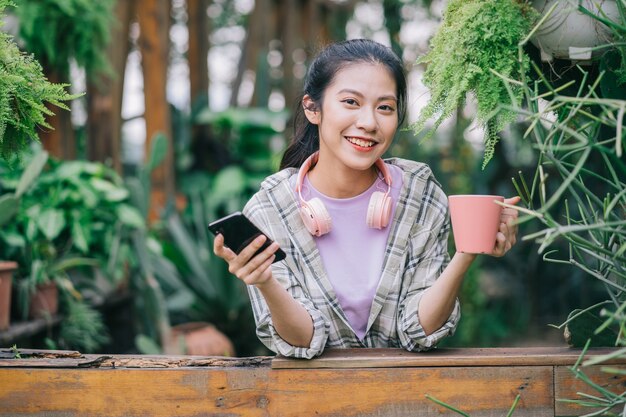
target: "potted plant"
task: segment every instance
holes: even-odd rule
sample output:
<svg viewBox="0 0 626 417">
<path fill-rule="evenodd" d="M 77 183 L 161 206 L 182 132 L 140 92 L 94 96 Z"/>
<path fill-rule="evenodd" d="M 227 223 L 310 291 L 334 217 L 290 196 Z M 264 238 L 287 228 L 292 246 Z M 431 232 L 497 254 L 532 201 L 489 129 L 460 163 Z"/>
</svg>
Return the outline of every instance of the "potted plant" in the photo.
<svg viewBox="0 0 626 417">
<path fill-rule="evenodd" d="M 431 136 L 441 123 L 465 104 L 469 92 L 474 95 L 476 102 L 476 122 L 485 129 L 485 145 L 483 169 L 493 156 L 495 146 L 499 139 L 498 133 L 516 117 L 515 113 L 501 105 L 512 101 L 521 104 L 523 87 L 519 83 L 522 78 L 533 81 L 545 75 L 531 72 L 531 66 L 536 63 L 530 59 L 532 55 L 526 47 L 531 39 L 547 48 L 547 32 L 552 16 L 568 17 L 573 13 L 583 14 L 586 19 L 596 19 L 604 25 L 620 26 L 597 8 L 586 9 L 579 1 L 577 6 L 570 2 L 513 0 L 496 1 L 480 0 L 453 0 L 448 3 L 443 16 L 443 21 L 430 43 L 430 50 L 417 62 L 427 64 L 423 81 L 429 89 L 431 98 L 411 128 L 420 134 L 429 119 L 434 118 L 434 125 L 426 132 L 425 137 Z M 622 3 L 618 6 L 623 20 L 624 7 Z M 604 37 L 596 36 L 588 42 L 596 42 Z M 567 39 L 567 35 L 557 34 L 558 39 Z M 622 66 L 626 68 L 622 47 Z M 568 7 L 556 9 L 566 3 Z M 570 25 L 561 25 L 562 30 Z M 532 6 L 536 3 L 540 10 Z M 508 83 L 504 80 L 516 81 Z"/>
</svg>

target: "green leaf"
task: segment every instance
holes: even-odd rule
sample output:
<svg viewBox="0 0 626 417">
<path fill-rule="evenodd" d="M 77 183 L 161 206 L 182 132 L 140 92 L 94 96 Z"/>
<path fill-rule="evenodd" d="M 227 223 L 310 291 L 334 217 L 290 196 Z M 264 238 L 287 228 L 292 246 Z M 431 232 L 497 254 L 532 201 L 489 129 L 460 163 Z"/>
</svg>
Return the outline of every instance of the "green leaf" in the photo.
<svg viewBox="0 0 626 417">
<path fill-rule="evenodd" d="M 44 235 L 48 240 L 52 241 L 58 236 L 65 226 L 66 222 L 63 211 L 58 209 L 44 209 L 41 213 L 37 220 L 37 225 L 39 229 Z"/>
<path fill-rule="evenodd" d="M 69 179 L 75 179 L 79 177 L 82 173 L 92 176 L 101 175 L 103 171 L 103 166 L 97 163 L 84 161 L 65 161 L 56 169 L 56 173 L 60 178 Z"/>
<path fill-rule="evenodd" d="M 164 159 L 166 155 L 168 150 L 168 146 L 167 139 L 165 135 L 161 133 L 157 133 L 152 139 L 150 151 L 150 156 L 146 165 L 146 170 L 149 172 L 153 171 Z"/>
<path fill-rule="evenodd" d="M 19 199 L 15 195 L 11 194 L 7 194 L 0 196 L 0 227 L 8 222 L 18 213 L 19 209 Z"/>
<path fill-rule="evenodd" d="M 167 298 L 166 303 L 169 312 L 182 312 L 184 313 L 190 310 L 195 300 L 195 297 L 192 292 L 185 288 L 183 288 Z"/>
<path fill-rule="evenodd" d="M 151 355 L 157 355 L 162 353 L 161 349 L 157 343 L 152 339 L 145 335 L 141 334 L 136 336 L 135 340 L 135 344 L 137 348 L 142 354 Z"/>
<path fill-rule="evenodd" d="M 134 207 L 127 204 L 121 204 L 116 207 L 116 214 L 120 221 L 124 224 L 131 227 L 139 229 L 145 229 L 145 219 L 138 210 Z"/>
<path fill-rule="evenodd" d="M 98 260 L 90 258 L 74 257 L 69 257 L 60 260 L 56 262 L 50 266 L 50 273 L 53 275 L 58 273 L 64 271 L 78 267 L 83 266 L 88 266 L 95 267 L 99 265 Z"/>
<path fill-rule="evenodd" d="M 45 150 L 41 152 L 36 154 L 29 164 L 24 172 L 21 177 L 16 190 L 16 197 L 19 198 L 22 196 L 41 173 L 47 162 L 48 158 L 48 154 Z"/>
<path fill-rule="evenodd" d="M 83 253 L 87 253 L 89 249 L 89 229 L 83 226 L 78 215 L 74 215 L 71 227 L 72 237 L 74 245 Z"/>
<path fill-rule="evenodd" d="M 97 207 L 102 199 L 100 194 L 92 185 L 90 180 L 86 180 L 79 177 L 70 177 L 65 180 L 72 186 L 68 187 L 72 192 L 72 197 L 78 199 L 79 205 L 88 207 L 89 208 L 93 208 Z"/>
<path fill-rule="evenodd" d="M 0 238 L 7 244 L 12 247 L 16 247 L 21 248 L 25 247 L 26 241 L 23 235 L 19 233 L 12 231 L 0 230 Z"/>
<path fill-rule="evenodd" d="M 117 202 L 125 200 L 128 197 L 129 193 L 125 188 L 119 187 L 109 181 L 98 178 L 92 178 L 89 183 L 98 191 L 103 193 L 105 199 L 111 202 Z"/>
<path fill-rule="evenodd" d="M 245 192 L 248 181 L 248 178 L 244 170 L 238 166 L 230 166 L 222 169 L 216 176 L 214 182 L 211 197 L 215 206 L 227 200 L 231 200 L 233 196 L 240 195 Z"/>
</svg>

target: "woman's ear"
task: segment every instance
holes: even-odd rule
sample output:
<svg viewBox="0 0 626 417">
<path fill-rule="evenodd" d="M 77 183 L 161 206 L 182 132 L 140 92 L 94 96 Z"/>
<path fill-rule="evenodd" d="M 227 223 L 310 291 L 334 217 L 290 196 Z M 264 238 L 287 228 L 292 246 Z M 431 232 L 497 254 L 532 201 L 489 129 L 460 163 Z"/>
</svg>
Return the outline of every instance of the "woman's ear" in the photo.
<svg viewBox="0 0 626 417">
<path fill-rule="evenodd" d="M 311 124 L 319 124 L 321 119 L 321 113 L 318 108 L 316 103 L 312 99 L 309 95 L 303 95 L 302 103 L 304 110 L 305 115 Z"/>
</svg>

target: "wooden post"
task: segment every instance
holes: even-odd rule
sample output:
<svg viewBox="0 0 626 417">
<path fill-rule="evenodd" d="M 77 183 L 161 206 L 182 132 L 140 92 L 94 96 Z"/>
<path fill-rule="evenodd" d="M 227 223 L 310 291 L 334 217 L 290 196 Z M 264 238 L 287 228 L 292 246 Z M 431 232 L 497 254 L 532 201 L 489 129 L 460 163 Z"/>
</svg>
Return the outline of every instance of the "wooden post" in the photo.
<svg viewBox="0 0 626 417">
<path fill-rule="evenodd" d="M 73 127 L 71 119 L 71 112 L 49 104 L 45 104 L 54 114 L 54 116 L 47 116 L 46 121 L 53 129 L 48 129 L 40 132 L 39 136 L 43 146 L 53 157 L 65 160 L 71 160 L 76 158 L 76 141 Z M 55 72 L 46 69 L 46 65 L 43 65 L 46 76 L 51 83 L 60 83 L 67 84 L 69 81 Z M 67 102 L 67 106 L 71 106 L 71 102 Z"/>
<path fill-rule="evenodd" d="M 134 1 L 128 0 L 118 0 L 115 9 L 116 20 L 111 31 L 111 39 L 107 50 L 108 59 L 111 65 L 112 75 L 101 75 L 96 82 L 90 82 L 87 86 L 88 111 L 87 154 L 88 159 L 93 161 L 108 162 L 118 173 L 122 175 L 121 150 L 121 135 L 122 117 L 121 113 L 125 71 L 130 42 L 129 41 L 129 30 L 131 19 L 133 15 Z"/>
<path fill-rule="evenodd" d="M 207 9 L 212 0 L 187 0 L 189 42 L 188 57 L 190 85 L 190 97 L 192 106 L 197 103 L 208 104 L 209 77 L 207 60 L 208 58 L 209 44 L 210 22 L 207 15 Z"/>
<path fill-rule="evenodd" d="M 139 44 L 141 53 L 144 83 L 146 134 L 146 159 L 154 136 L 158 133 L 162 133 L 166 136 L 168 143 L 168 151 L 164 161 L 152 173 L 151 218 L 155 218 L 166 203 L 169 198 L 173 198 L 175 181 L 174 174 L 174 151 L 171 124 L 171 114 L 166 95 L 166 88 L 169 58 L 168 59 L 170 18 L 170 2 L 166 0 L 137 0 L 137 13 L 140 30 Z"/>
</svg>

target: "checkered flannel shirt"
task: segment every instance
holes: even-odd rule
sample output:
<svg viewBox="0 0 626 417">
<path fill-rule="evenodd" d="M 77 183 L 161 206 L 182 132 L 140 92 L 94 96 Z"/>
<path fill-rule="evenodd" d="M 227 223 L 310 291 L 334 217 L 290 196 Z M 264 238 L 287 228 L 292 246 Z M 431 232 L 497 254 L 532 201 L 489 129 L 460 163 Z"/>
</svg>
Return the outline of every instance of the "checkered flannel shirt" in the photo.
<svg viewBox="0 0 626 417">
<path fill-rule="evenodd" d="M 403 182 L 388 240 L 379 284 L 372 305 L 364 338 L 360 341 L 349 324 L 327 276 L 314 238 L 306 229 L 299 215 L 299 202 L 288 178 L 297 174 L 296 168 L 287 168 L 269 177 L 262 183 L 261 188 L 246 205 L 243 212 L 287 253 L 287 259 L 273 264 L 271 272 L 290 294 L 306 308 L 312 318 L 314 333 L 309 347 L 296 347 L 283 340 L 274 328 L 270 311 L 256 286 L 247 286 L 256 322 L 257 336 L 269 349 L 286 357 L 311 358 L 321 354 L 326 347 L 354 348 L 359 347 L 381 348 L 386 347 L 401 347 L 409 351 L 420 351 L 432 348 L 443 338 L 453 334 L 461 315 L 458 298 L 452 313 L 442 327 L 430 335 L 426 335 L 417 313 L 421 296 L 434 282 L 448 264 L 447 239 L 450 231 L 447 199 L 427 165 L 398 158 L 386 159 L 387 164 L 395 164 L 403 170 Z"/>
</svg>

